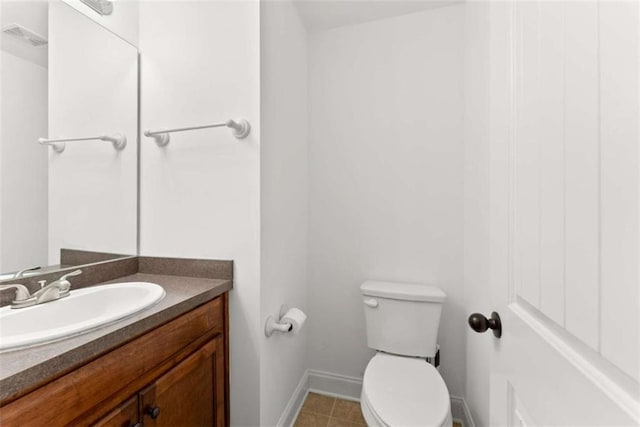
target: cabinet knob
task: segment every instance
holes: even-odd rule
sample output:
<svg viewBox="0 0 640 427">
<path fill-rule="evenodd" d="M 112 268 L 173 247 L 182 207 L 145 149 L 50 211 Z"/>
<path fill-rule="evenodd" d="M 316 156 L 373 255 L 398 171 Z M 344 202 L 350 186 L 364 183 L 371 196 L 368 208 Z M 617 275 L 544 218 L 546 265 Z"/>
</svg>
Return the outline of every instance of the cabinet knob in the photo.
<svg viewBox="0 0 640 427">
<path fill-rule="evenodd" d="M 157 419 L 160 414 L 160 407 L 156 406 L 154 407 L 149 407 L 146 409 L 146 413 L 153 419 Z"/>
</svg>

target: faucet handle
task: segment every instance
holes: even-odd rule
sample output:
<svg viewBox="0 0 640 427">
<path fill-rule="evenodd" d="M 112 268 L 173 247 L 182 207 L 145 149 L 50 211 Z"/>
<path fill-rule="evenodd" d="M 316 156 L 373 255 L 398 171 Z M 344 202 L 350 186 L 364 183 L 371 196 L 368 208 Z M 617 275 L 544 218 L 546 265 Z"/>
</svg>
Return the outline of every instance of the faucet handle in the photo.
<svg viewBox="0 0 640 427">
<path fill-rule="evenodd" d="M 66 274 L 62 276 L 59 280 L 62 281 L 67 280 L 68 277 L 77 276 L 81 274 L 82 274 L 82 270 L 79 269 L 72 272 Z"/>
</svg>

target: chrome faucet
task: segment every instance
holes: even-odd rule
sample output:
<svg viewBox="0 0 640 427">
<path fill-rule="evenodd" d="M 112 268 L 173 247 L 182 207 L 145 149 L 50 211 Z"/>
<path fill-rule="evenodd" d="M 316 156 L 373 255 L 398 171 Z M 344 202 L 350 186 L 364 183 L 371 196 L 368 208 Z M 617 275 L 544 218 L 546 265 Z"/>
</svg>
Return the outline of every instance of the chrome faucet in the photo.
<svg viewBox="0 0 640 427">
<path fill-rule="evenodd" d="M 16 297 L 10 306 L 15 309 L 27 307 L 63 298 L 69 295 L 71 286 L 68 277 L 80 275 L 83 270 L 76 270 L 62 276 L 61 278 L 46 285 L 46 281 L 40 281 L 41 289 L 30 295 L 26 287 L 18 284 L 0 286 L 0 290 L 4 289 L 13 288 L 17 288 Z"/>
<path fill-rule="evenodd" d="M 41 269 L 41 266 L 33 266 L 35 267 L 31 267 L 20 270 L 15 273 L 13 277 L 14 279 L 21 278 L 24 274 L 25 272 L 29 271 L 33 271 Z"/>
<path fill-rule="evenodd" d="M 28 290 L 24 285 L 18 284 L 8 284 L 6 285 L 0 285 L 0 290 L 12 289 L 16 289 L 16 293 L 14 301 L 22 301 L 27 300 L 31 296 Z"/>
<path fill-rule="evenodd" d="M 80 275 L 83 270 L 76 270 L 62 276 L 61 278 L 45 286 L 45 281 L 40 282 L 41 284 L 41 289 L 37 291 L 32 295 L 36 300 L 36 304 L 47 302 L 65 297 L 69 295 L 71 285 L 67 278 L 70 277 Z"/>
</svg>

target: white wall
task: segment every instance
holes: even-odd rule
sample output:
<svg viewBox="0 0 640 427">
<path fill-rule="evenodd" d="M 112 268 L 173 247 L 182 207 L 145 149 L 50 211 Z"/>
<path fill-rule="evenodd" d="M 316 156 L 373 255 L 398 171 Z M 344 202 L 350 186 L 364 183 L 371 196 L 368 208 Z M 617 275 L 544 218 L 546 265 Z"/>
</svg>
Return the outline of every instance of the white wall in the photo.
<svg viewBox="0 0 640 427">
<path fill-rule="evenodd" d="M 410 14 L 426 10 L 448 6 L 463 2 L 465 0 L 430 0 L 426 1 L 404 0 L 345 1 L 307 0 L 295 2 L 306 28 L 311 32 L 319 31 L 384 19 L 391 17 Z"/>
<path fill-rule="evenodd" d="M 47 152 L 36 144 L 37 138 L 47 134 L 47 47 L 34 47 L 21 41 L 3 35 L 1 39 L 0 66 L 0 213 L 0 272 L 14 271 L 30 266 L 47 264 L 47 241 L 48 235 L 47 212 Z M 0 26 L 17 23 L 45 37 L 48 33 L 48 4 L 44 1 L 27 2 L 0 2 Z"/>
<path fill-rule="evenodd" d="M 235 264 L 234 288 L 230 293 L 230 328 L 231 424 L 242 426 L 259 425 L 260 412 L 260 346 L 262 331 L 260 312 L 260 83 L 259 3 L 243 2 L 144 2 L 140 4 L 141 94 L 141 130 L 207 124 L 243 116 L 251 122 L 253 132 L 244 140 L 236 140 L 225 127 L 172 134 L 168 147 L 159 148 L 151 138 L 141 138 L 141 231 L 140 250 L 143 255 L 233 259 Z"/>
<path fill-rule="evenodd" d="M 270 315 L 277 317 L 281 303 L 307 310 L 308 151 L 307 136 L 307 40 L 306 33 L 293 2 L 288 0 L 261 3 L 261 111 L 262 117 L 261 184 L 261 321 Z M 275 334 L 270 338 L 261 335 L 260 356 L 261 426 L 275 426 L 307 366 L 306 353 L 309 330 L 305 327 L 297 336 Z"/>
<path fill-rule="evenodd" d="M 39 147 L 48 152 L 49 164 L 49 264 L 59 263 L 59 248 L 69 248 L 132 254 L 137 252 L 137 96 L 138 62 L 136 48 L 85 17 L 64 3 L 54 2 L 49 7 L 49 137 L 79 137 L 120 133 L 127 137 L 127 146 L 122 150 L 116 150 L 110 142 L 89 141 L 67 144 L 64 153 L 55 153 L 52 148 Z"/>
<path fill-rule="evenodd" d="M 489 125 L 490 90 L 489 81 L 489 39 L 490 33 L 489 2 L 466 2 L 465 7 L 465 14 L 464 113 L 464 296 L 466 311 L 465 315 L 476 312 L 488 314 L 496 308 L 491 305 L 491 290 L 489 252 Z M 465 360 L 466 364 L 465 399 L 469 407 L 476 426 L 489 426 L 489 372 L 492 338 L 486 334 L 478 334 L 465 326 L 466 342 Z"/>
<path fill-rule="evenodd" d="M 139 0 L 122 0 L 113 2 L 113 12 L 109 15 L 101 15 L 79 0 L 61 0 L 76 9 L 90 19 L 103 26 L 135 46 L 138 46 L 139 32 L 138 28 L 139 24 Z"/>
<path fill-rule="evenodd" d="M 309 367 L 315 369 L 360 378 L 372 353 L 366 346 L 364 315 L 358 286 L 367 278 L 436 284 L 446 292 L 449 298 L 444 308 L 439 335 L 442 352 L 442 373 L 451 394 L 461 396 L 464 389 L 466 311 L 463 306 L 463 230 L 463 41 L 464 7 L 454 6 L 316 33 L 310 39 L 310 180 L 309 327 Z"/>
<path fill-rule="evenodd" d="M 30 266 L 48 264 L 47 253 L 47 174 L 48 170 L 46 149 L 37 144 L 37 138 L 47 134 L 47 68 L 6 52 L 2 50 L 1 58 L 2 113 L 0 127 L 0 147 L 1 157 L 0 172 L 2 185 L 0 192 L 1 221 L 0 226 L 1 233 L 0 271 L 5 272 L 15 271 Z M 33 49 L 25 45 L 21 49 Z"/>
</svg>

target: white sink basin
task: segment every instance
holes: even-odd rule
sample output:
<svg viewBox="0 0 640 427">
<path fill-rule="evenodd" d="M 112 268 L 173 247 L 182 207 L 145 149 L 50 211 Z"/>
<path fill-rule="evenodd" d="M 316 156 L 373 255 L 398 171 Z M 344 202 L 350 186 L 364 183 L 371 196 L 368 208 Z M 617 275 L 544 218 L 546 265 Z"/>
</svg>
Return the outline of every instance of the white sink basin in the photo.
<svg viewBox="0 0 640 427">
<path fill-rule="evenodd" d="M 127 282 L 72 290 L 69 296 L 58 300 L 20 309 L 13 309 L 9 306 L 0 308 L 0 350 L 19 348 L 47 342 L 85 332 L 123 318 L 140 311 L 160 301 L 165 295 L 164 289 L 156 284 L 144 282 Z"/>
</svg>

